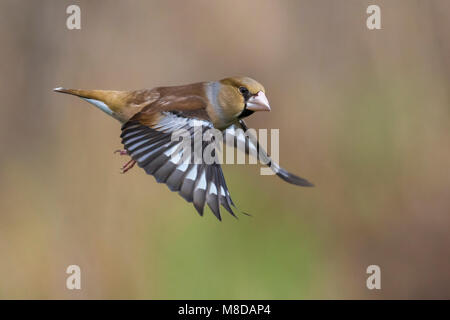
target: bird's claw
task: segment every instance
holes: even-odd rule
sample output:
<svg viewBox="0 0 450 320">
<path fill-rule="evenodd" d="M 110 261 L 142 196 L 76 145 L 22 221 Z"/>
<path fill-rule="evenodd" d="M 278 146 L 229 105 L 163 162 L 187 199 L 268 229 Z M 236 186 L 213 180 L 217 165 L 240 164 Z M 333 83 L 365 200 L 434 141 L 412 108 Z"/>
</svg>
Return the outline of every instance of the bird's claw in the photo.
<svg viewBox="0 0 450 320">
<path fill-rule="evenodd" d="M 128 154 L 127 150 L 121 149 L 114 151 L 114 154 L 119 153 L 119 155 L 128 155 Z"/>
<path fill-rule="evenodd" d="M 121 174 L 123 174 L 127 172 L 132 168 L 133 168 L 136 162 L 135 160 L 131 159 L 121 167 Z M 115 154 L 117 153 L 122 156 L 124 155 L 128 155 L 128 154 L 127 150 L 121 149 L 117 149 L 119 150 L 115 150 L 114 153 Z"/>
<path fill-rule="evenodd" d="M 127 162 L 127 163 L 122 166 L 121 170 L 121 174 L 123 174 L 127 172 L 132 168 L 133 168 L 136 163 L 136 161 L 132 159 L 131 160 Z"/>
</svg>

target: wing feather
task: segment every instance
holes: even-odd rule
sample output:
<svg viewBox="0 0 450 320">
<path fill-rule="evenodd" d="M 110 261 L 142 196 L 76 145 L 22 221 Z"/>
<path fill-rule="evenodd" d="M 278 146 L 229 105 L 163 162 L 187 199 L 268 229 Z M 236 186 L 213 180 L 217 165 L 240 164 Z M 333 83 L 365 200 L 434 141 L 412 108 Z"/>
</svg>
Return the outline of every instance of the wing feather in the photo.
<svg viewBox="0 0 450 320">
<path fill-rule="evenodd" d="M 220 220 L 221 220 L 220 209 L 220 205 L 218 191 L 218 187 L 217 189 L 218 184 L 216 172 L 216 169 L 217 165 L 209 165 L 207 168 L 208 186 L 208 190 L 206 200 L 208 205 L 216 217 Z"/>
<path fill-rule="evenodd" d="M 245 141 L 245 150 L 241 150 L 247 154 L 251 154 L 251 150 L 257 154 L 259 160 L 263 163 L 270 167 L 273 172 L 279 177 L 283 180 L 291 184 L 300 186 L 309 187 L 315 186 L 307 180 L 289 172 L 281 167 L 276 163 L 272 160 L 265 150 L 261 147 L 256 137 L 255 137 L 249 132 L 247 132 L 248 128 L 243 120 L 240 120 L 237 125 L 233 125 L 228 128 L 224 131 L 224 137 L 226 141 L 230 141 L 227 137 L 228 135 L 234 138 L 233 141 L 235 147 L 239 145 L 237 142 L 238 140 Z"/>
<path fill-rule="evenodd" d="M 205 204 L 209 206 L 214 215 L 221 221 L 220 204 L 234 217 L 233 211 L 231 208 L 232 202 L 226 185 L 221 166 L 217 164 L 194 163 L 194 154 L 183 157 L 182 141 L 172 141 L 172 134 L 177 130 L 185 129 L 191 137 L 191 150 L 195 150 L 193 139 L 198 138 L 213 125 L 207 120 L 187 118 L 179 114 L 165 111 L 156 115 L 149 113 L 139 114 L 123 125 L 121 137 L 123 145 L 129 154 L 146 173 L 154 176 L 157 182 L 166 184 L 171 191 L 177 191 L 187 202 L 192 202 L 199 214 L 203 215 Z M 203 141 L 201 153 L 210 142 Z M 202 130 L 194 130 L 200 124 Z"/>
</svg>

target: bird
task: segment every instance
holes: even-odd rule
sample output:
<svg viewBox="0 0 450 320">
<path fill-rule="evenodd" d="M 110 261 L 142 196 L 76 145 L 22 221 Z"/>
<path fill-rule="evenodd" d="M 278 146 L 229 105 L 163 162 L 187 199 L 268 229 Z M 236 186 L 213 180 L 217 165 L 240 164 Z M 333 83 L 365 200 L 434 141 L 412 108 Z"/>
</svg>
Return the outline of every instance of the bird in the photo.
<svg viewBox="0 0 450 320">
<path fill-rule="evenodd" d="M 265 88 L 258 81 L 246 76 L 227 77 L 218 81 L 207 81 L 175 86 L 164 86 L 147 89 L 128 91 L 68 89 L 60 87 L 54 89 L 55 92 L 74 95 L 92 104 L 121 123 L 121 139 L 124 149 L 115 151 L 122 155 L 128 155 L 132 158 L 122 168 L 122 173 L 128 172 L 136 163 L 148 174 L 154 176 L 157 182 L 166 184 L 170 190 L 176 192 L 188 202 L 192 202 L 198 213 L 203 216 L 205 205 L 209 207 L 218 220 L 222 219 L 220 209 L 225 208 L 232 216 L 237 217 L 233 210 L 238 210 L 231 198 L 220 163 L 195 162 L 190 154 L 182 161 L 174 159 L 174 155 L 179 149 L 181 142 L 172 140 L 171 135 L 178 130 L 185 130 L 189 136 L 193 138 L 209 129 L 215 129 L 222 133 L 227 142 L 240 140 L 245 141 L 245 152 L 249 154 L 256 150 L 257 158 L 283 180 L 296 186 L 313 187 L 312 183 L 287 171 L 274 162 L 258 142 L 257 138 L 249 132 L 244 119 L 256 112 L 264 112 L 271 111 Z M 210 143 L 203 141 L 200 147 L 203 151 L 214 142 L 212 138 Z M 198 132 L 193 128 L 202 128 Z"/>
</svg>

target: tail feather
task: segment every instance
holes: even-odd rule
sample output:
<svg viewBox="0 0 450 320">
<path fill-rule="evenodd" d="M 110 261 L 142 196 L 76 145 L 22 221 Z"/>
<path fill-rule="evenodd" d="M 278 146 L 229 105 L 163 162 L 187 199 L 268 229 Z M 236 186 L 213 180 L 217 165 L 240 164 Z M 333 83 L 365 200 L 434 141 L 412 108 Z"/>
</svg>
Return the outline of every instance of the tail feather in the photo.
<svg viewBox="0 0 450 320">
<path fill-rule="evenodd" d="M 80 97 L 81 98 L 94 105 L 111 116 L 122 122 L 126 121 L 135 113 L 140 109 L 135 107 L 137 106 L 132 104 L 132 92 L 126 91 L 100 90 L 92 90 L 70 89 L 60 87 L 52 89 L 56 92 L 68 94 Z"/>
<path fill-rule="evenodd" d="M 72 89 L 68 89 L 60 87 L 53 89 L 56 92 L 64 93 L 74 95 L 86 99 L 92 99 L 104 102 L 112 107 L 118 105 L 116 106 L 122 105 L 128 101 L 129 93 L 126 91 L 101 90 L 90 90 Z"/>
</svg>

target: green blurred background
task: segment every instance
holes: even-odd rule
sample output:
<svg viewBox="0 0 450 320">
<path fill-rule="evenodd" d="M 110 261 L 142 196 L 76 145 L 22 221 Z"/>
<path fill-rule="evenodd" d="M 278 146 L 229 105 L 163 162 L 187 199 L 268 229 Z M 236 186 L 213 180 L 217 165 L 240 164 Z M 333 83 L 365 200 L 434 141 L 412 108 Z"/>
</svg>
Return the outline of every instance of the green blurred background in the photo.
<svg viewBox="0 0 450 320">
<path fill-rule="evenodd" d="M 332 299 L 355 298 L 450 298 L 450 1 L 376 1 L 260 1 L 15 1 L 0 0 L 0 90 L 2 103 L 0 110 L 0 298 L 140 298 Z M 254 217 L 242 216 L 237 220 L 228 215 L 219 223 L 208 209 L 202 219 L 188 203 L 137 168 L 122 176 L 119 169 L 125 159 L 112 153 L 120 147 L 120 124 L 80 99 L 53 93 L 53 87 L 127 90 L 219 79 L 232 75 L 248 75 L 264 83 L 273 112 L 255 115 L 247 121 L 253 128 L 280 128 L 280 165 L 315 182 L 316 188 L 296 188 L 273 176 L 260 176 L 258 166 L 225 166 L 224 170 L 234 201 Z M 65 289 L 66 269 L 72 263 L 82 267 L 82 291 Z M 366 8 L 370 3 L 381 6 L 382 30 L 369 31 L 366 27 Z M 81 6 L 81 30 L 66 29 L 66 7 L 72 3 Z M 381 290 L 366 289 L 366 267 L 373 264 L 381 266 Z"/>
</svg>

